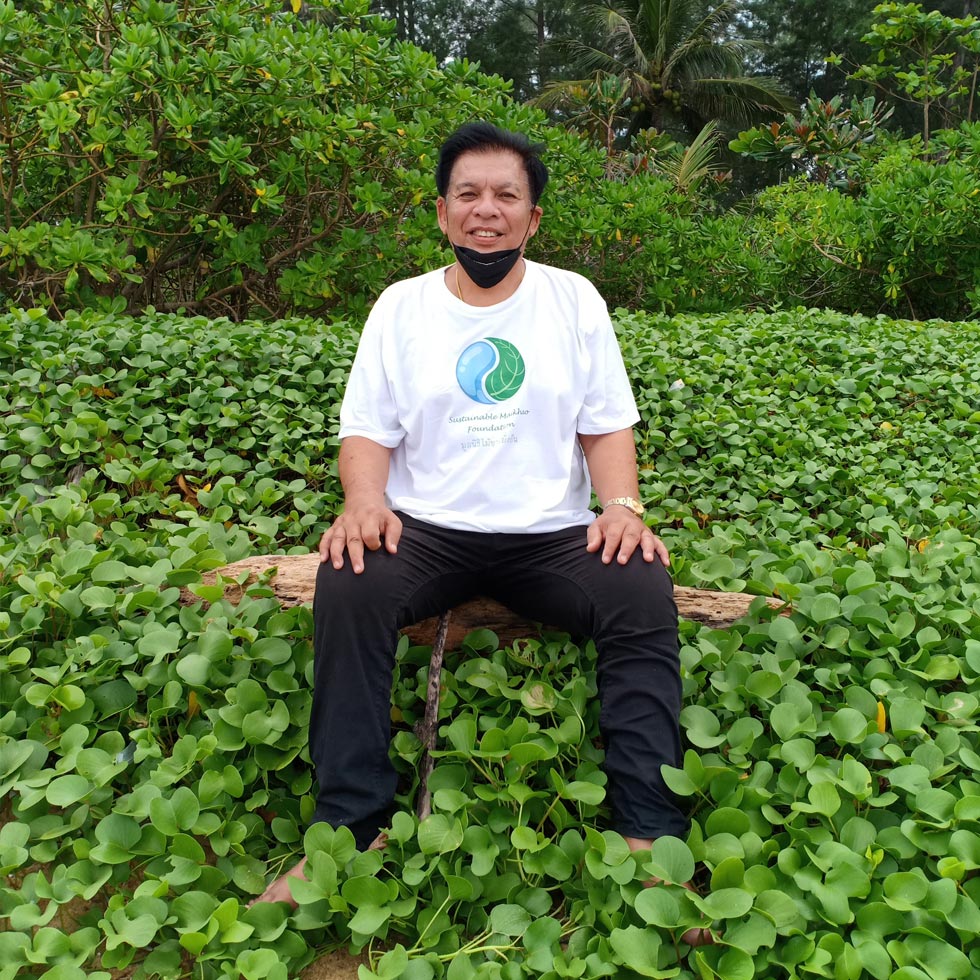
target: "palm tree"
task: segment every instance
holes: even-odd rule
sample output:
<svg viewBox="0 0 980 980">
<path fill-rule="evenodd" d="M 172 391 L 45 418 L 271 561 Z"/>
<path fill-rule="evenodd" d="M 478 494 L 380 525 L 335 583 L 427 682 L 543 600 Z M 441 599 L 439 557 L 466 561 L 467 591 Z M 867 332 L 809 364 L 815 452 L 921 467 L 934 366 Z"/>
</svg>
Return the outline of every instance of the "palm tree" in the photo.
<svg viewBox="0 0 980 980">
<path fill-rule="evenodd" d="M 771 78 L 747 76 L 744 72 L 746 58 L 757 45 L 734 35 L 740 0 L 628 0 L 620 6 L 608 0 L 586 6 L 585 15 L 596 39 L 592 44 L 581 40 L 566 42 L 574 61 L 589 78 L 553 83 L 537 101 L 547 108 L 561 108 L 580 101 L 582 92 L 613 78 L 626 85 L 622 126 L 628 140 L 638 131 L 652 127 L 662 131 L 697 133 L 710 119 L 739 125 L 750 124 L 771 113 L 782 114 L 796 107 Z"/>
</svg>

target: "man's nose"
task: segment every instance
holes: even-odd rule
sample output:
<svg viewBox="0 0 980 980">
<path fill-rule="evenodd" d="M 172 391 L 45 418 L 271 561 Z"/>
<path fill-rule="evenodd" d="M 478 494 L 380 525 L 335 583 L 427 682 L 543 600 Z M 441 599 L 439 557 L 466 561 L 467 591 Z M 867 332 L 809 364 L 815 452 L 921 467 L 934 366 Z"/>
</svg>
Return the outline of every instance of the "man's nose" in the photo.
<svg viewBox="0 0 980 980">
<path fill-rule="evenodd" d="M 489 215 L 496 214 L 498 210 L 496 198 L 492 192 L 480 194 L 477 200 L 476 212 L 481 215 Z"/>
</svg>

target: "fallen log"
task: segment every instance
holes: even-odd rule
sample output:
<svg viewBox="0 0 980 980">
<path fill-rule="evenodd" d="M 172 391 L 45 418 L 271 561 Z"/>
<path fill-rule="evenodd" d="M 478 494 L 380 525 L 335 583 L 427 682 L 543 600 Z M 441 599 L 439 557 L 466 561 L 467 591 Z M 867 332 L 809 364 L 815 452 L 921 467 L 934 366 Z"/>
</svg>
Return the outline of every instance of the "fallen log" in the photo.
<svg viewBox="0 0 980 980">
<path fill-rule="evenodd" d="M 276 569 L 268 584 L 283 608 L 312 603 L 319 558 L 317 553 L 287 556 L 265 555 L 250 557 L 201 575 L 204 584 L 214 585 L 219 574 L 224 581 L 224 597 L 236 604 L 261 575 Z M 474 629 L 485 628 L 494 632 L 502 644 L 508 645 L 517 639 L 540 633 L 541 627 L 527 621 L 492 599 L 478 597 L 453 608 L 446 643 L 448 649 L 458 648 L 465 636 Z M 730 593 L 676 586 L 675 597 L 680 617 L 721 629 L 728 627 L 748 613 L 751 603 L 761 597 L 743 593 Z M 403 630 L 412 642 L 421 645 L 433 645 L 440 617 L 433 617 Z M 771 608 L 785 612 L 785 601 L 766 596 L 765 603 Z M 180 598 L 184 604 L 193 604 L 201 600 L 185 587 Z"/>
<path fill-rule="evenodd" d="M 477 597 L 441 614 L 405 628 L 404 632 L 415 645 L 432 645 L 424 720 L 416 726 L 416 734 L 423 746 L 423 754 L 419 762 L 420 784 L 417 812 L 421 821 L 431 813 L 431 801 L 427 783 L 433 767 L 432 751 L 436 743 L 442 662 L 445 650 L 458 648 L 467 634 L 478 628 L 491 629 L 502 645 L 508 645 L 520 638 L 536 635 L 548 627 L 526 621 L 493 599 Z M 289 556 L 254 556 L 202 574 L 203 584 L 214 585 L 221 576 L 226 600 L 237 603 L 262 575 L 272 571 L 268 584 L 283 608 L 312 603 L 319 560 L 318 553 Z M 728 627 L 748 613 L 751 604 L 761 597 L 743 593 L 728 593 L 677 586 L 674 592 L 680 617 L 718 628 Z M 766 596 L 764 603 L 781 614 L 787 613 L 785 602 Z M 188 587 L 181 589 L 181 602 L 189 605 L 201 601 Z"/>
</svg>

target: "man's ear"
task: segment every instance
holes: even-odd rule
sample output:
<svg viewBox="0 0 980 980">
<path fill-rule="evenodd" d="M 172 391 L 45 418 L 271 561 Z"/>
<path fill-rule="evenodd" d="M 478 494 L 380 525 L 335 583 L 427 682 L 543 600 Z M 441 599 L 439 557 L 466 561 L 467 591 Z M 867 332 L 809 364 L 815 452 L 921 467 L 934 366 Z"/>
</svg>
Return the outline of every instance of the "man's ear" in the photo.
<svg viewBox="0 0 980 980">
<path fill-rule="evenodd" d="M 445 197 L 439 196 L 436 202 L 437 217 L 440 229 L 444 234 L 448 235 L 448 221 Z"/>
<path fill-rule="evenodd" d="M 527 238 L 528 240 L 535 234 L 539 227 L 543 214 L 543 210 L 540 206 L 536 205 L 532 208 L 532 216 L 530 220 Z"/>
</svg>

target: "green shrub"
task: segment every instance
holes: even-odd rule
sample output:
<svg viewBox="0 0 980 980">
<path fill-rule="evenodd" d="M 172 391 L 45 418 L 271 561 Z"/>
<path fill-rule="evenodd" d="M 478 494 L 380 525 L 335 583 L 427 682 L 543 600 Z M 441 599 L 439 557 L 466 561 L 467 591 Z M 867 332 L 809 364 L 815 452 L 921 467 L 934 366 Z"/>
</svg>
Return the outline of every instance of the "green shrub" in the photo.
<svg viewBox="0 0 980 980">
<path fill-rule="evenodd" d="M 921 319 L 976 317 L 980 307 L 980 124 L 964 125 L 959 129 L 935 134 L 928 155 L 916 140 L 897 142 L 887 152 L 853 171 L 854 196 L 795 180 L 760 194 L 752 227 L 755 246 L 762 254 L 761 266 L 771 302 L 828 306 L 844 311 L 899 314 Z"/>
<path fill-rule="evenodd" d="M 41 2 L 26 12 L 7 0 L 0 1 L 0 52 L 9 69 L 0 81 L 0 112 L 8 138 L 1 167 L 0 293 L 11 307 L 42 307 L 58 314 L 72 308 L 185 310 L 238 319 L 306 311 L 360 314 L 389 281 L 439 266 L 447 254 L 434 218 L 434 152 L 452 129 L 471 118 L 487 118 L 545 140 L 555 179 L 547 198 L 548 230 L 532 254 L 598 275 L 613 303 L 640 297 L 663 309 L 687 308 L 701 283 L 712 280 L 715 257 L 696 254 L 704 234 L 692 236 L 695 207 L 656 178 L 639 179 L 628 188 L 605 179 L 605 154 L 570 132 L 548 126 L 544 114 L 512 103 L 506 82 L 460 62 L 438 70 L 431 55 L 393 38 L 393 25 L 368 14 L 364 0 L 321 4 L 320 16 L 299 20 L 274 1 L 226 0 L 204 4 L 132 0 L 119 4 Z"/>
<path fill-rule="evenodd" d="M 460 61 L 438 69 L 431 55 L 393 39 L 393 25 L 368 14 L 365 0 L 322 1 L 302 19 L 272 0 L 219 0 L 210 4 L 133 0 L 107 5 L 99 0 L 65 4 L 42 0 L 26 9 L 0 0 L 0 120 L 7 134 L 0 166 L 0 299 L 9 308 L 42 308 L 58 317 L 71 309 L 184 311 L 239 320 L 310 313 L 360 317 L 388 282 L 437 267 L 450 258 L 434 217 L 433 155 L 447 133 L 466 120 L 484 117 L 544 141 L 553 178 L 543 202 L 547 217 L 528 255 L 590 275 L 611 304 L 673 313 L 801 303 L 872 312 L 884 310 L 920 317 L 973 315 L 977 293 L 976 226 L 978 157 L 976 128 L 934 135 L 928 158 L 913 144 L 899 144 L 879 161 L 855 165 L 863 194 L 852 201 L 791 183 L 762 194 L 755 214 L 722 210 L 709 194 L 689 194 L 641 167 L 621 173 L 621 161 L 509 98 L 509 84 Z"/>
<path fill-rule="evenodd" d="M 60 309 L 81 306 L 202 310 L 214 315 L 277 314 L 289 309 L 362 309 L 388 280 L 438 261 L 440 249 L 430 205 L 433 148 L 454 126 L 474 116 L 522 115 L 505 97 L 506 84 L 459 63 L 438 71 L 430 55 L 393 39 L 392 25 L 369 15 L 363 0 L 321 4 L 328 16 L 299 20 L 272 0 L 184 3 L 135 0 L 108 5 L 99 0 L 68 4 L 41 2 L 30 13 L 5 0 L 0 5 L 0 53 L 7 64 L 0 92 L 5 133 L 0 288 L 9 304 Z"/>
</svg>

